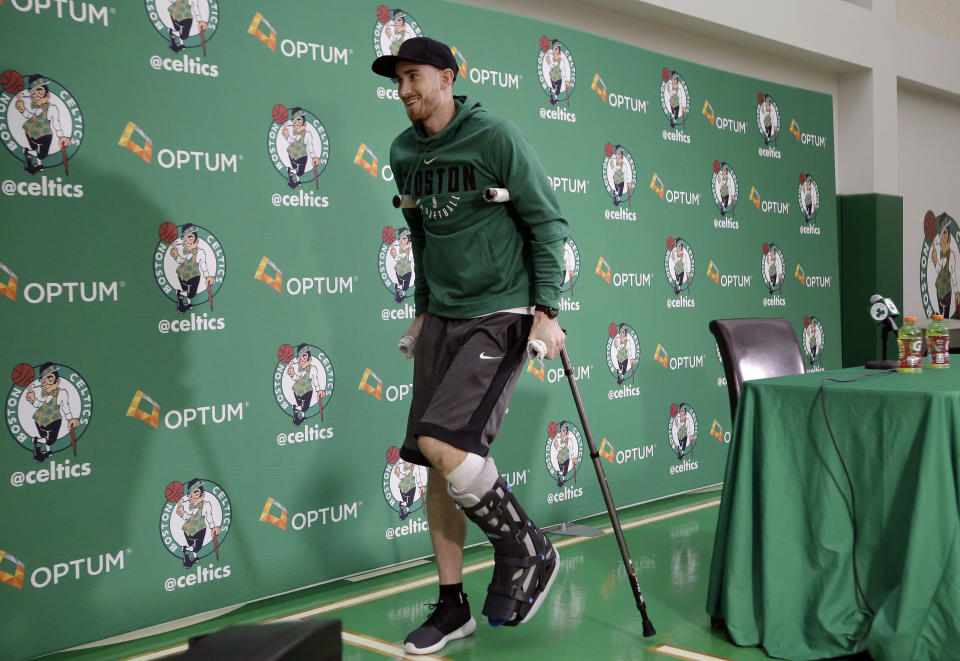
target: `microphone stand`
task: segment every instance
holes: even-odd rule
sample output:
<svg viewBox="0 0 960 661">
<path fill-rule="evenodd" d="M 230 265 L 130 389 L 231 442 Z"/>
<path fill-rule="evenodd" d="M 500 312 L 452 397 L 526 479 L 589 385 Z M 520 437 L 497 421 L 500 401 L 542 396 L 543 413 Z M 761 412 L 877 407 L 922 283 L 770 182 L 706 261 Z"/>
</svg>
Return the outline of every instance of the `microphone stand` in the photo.
<svg viewBox="0 0 960 661">
<path fill-rule="evenodd" d="M 865 364 L 865 368 L 870 369 L 878 369 L 882 370 L 897 369 L 899 365 L 898 361 L 887 360 L 888 344 L 888 339 L 891 331 L 899 330 L 892 318 L 888 317 L 883 323 L 881 339 L 882 345 L 882 360 L 877 360 L 869 361 Z"/>
</svg>

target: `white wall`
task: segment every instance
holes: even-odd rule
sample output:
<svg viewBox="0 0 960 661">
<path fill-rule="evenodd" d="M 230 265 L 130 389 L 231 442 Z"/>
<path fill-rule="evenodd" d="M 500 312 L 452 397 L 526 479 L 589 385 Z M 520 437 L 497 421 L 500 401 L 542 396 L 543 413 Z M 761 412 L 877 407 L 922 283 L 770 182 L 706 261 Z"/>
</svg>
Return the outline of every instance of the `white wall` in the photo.
<svg viewBox="0 0 960 661">
<path fill-rule="evenodd" d="M 838 194 L 875 193 L 904 196 L 904 310 L 920 314 L 919 259 L 924 211 L 947 212 L 960 221 L 960 184 L 951 178 L 960 168 L 960 0 L 734 0 L 730 2 L 696 0 L 452 0 L 563 25 L 705 65 L 833 95 Z"/>
</svg>

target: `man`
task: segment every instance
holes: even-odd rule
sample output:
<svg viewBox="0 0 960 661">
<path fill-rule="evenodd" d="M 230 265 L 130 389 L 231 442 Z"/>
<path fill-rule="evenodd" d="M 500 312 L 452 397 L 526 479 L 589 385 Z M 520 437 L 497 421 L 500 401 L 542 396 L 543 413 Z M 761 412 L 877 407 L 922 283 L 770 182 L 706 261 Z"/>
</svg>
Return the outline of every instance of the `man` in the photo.
<svg viewBox="0 0 960 661">
<path fill-rule="evenodd" d="M 24 149 L 25 171 L 31 175 L 44 171 L 43 160 L 49 153 L 55 135 L 62 152 L 72 143 L 70 137 L 66 135 L 61 125 L 58 108 L 50 103 L 50 95 L 47 81 L 42 75 L 34 74 L 28 79 L 31 108 L 27 108 L 21 94 L 16 95 L 15 108 L 25 119 L 23 127 L 29 145 Z"/>
<path fill-rule="evenodd" d="M 426 489 L 418 477 L 414 463 L 406 462 L 401 459 L 395 464 L 394 473 L 398 480 L 398 488 L 401 498 L 399 502 L 400 509 L 399 513 L 399 517 L 401 521 L 408 517 L 411 513 L 411 507 L 418 497 L 422 497 L 423 493 Z"/>
<path fill-rule="evenodd" d="M 554 440 L 554 447 L 557 451 L 556 457 L 558 468 L 557 486 L 562 487 L 567 480 L 566 477 L 571 468 L 571 460 L 575 463 L 575 459 L 571 454 L 571 445 L 569 435 L 568 423 L 564 421 L 560 425 L 559 432 Z"/>
<path fill-rule="evenodd" d="M 815 318 L 811 318 L 809 323 L 804 330 L 805 335 L 809 352 L 809 357 L 811 365 L 815 364 L 817 359 L 818 343 L 815 320 Z"/>
<path fill-rule="evenodd" d="M 769 145 L 773 138 L 773 134 L 777 129 L 777 125 L 772 106 L 772 98 L 768 95 L 764 95 L 764 103 L 761 107 L 761 114 L 763 118 L 764 134 L 764 140 L 765 144 Z"/>
<path fill-rule="evenodd" d="M 722 217 L 732 208 L 732 204 L 735 203 L 735 195 L 733 195 L 731 190 L 732 186 L 730 181 L 728 165 L 723 162 L 718 183 L 718 191 L 721 199 L 720 212 Z"/>
<path fill-rule="evenodd" d="M 182 546 L 184 568 L 190 568 L 199 560 L 198 553 L 202 549 L 208 528 L 215 539 L 221 532 L 221 526 L 215 521 L 212 504 L 205 497 L 205 490 L 202 480 L 194 479 L 187 484 L 188 503 L 186 509 L 183 502 L 179 503 L 176 509 L 176 514 L 184 520 L 182 529 L 185 536 L 186 545 Z"/>
<path fill-rule="evenodd" d="M 771 295 L 777 290 L 780 271 L 776 246 L 775 244 L 770 244 L 769 250 L 766 256 L 766 266 L 769 283 L 769 289 Z"/>
<path fill-rule="evenodd" d="M 323 397 L 325 397 L 326 377 L 322 370 L 317 369 L 311 364 L 312 356 L 309 346 L 305 343 L 300 343 L 296 351 L 296 364 L 290 363 L 287 370 L 288 376 L 294 380 L 293 391 L 296 403 L 293 409 L 293 424 L 298 427 L 306 419 L 305 412 L 310 408 L 313 394 L 317 393 L 317 402 L 322 402 Z"/>
<path fill-rule="evenodd" d="M 610 160 L 608 166 L 612 173 L 615 190 L 614 199 L 614 205 L 618 207 L 622 200 L 625 183 L 629 190 L 631 183 L 627 178 L 628 174 L 624 161 L 622 146 L 618 145 L 615 148 L 615 158 Z"/>
<path fill-rule="evenodd" d="M 398 232 L 397 245 L 391 247 L 390 254 L 394 260 L 394 267 L 397 280 L 395 287 L 395 302 L 400 303 L 405 301 L 407 297 L 406 293 L 410 286 L 414 267 L 412 250 L 408 228 L 401 228 Z"/>
<path fill-rule="evenodd" d="M 627 377 L 627 370 L 631 368 L 635 363 L 636 356 L 634 347 L 628 337 L 626 328 L 626 324 L 620 324 L 618 337 L 614 342 L 614 349 L 616 350 L 617 370 L 617 384 L 621 386 Z"/>
<path fill-rule="evenodd" d="M 201 276 L 204 280 L 209 293 L 217 281 L 207 265 L 205 253 L 200 250 L 196 227 L 191 224 L 186 224 L 181 227 L 181 240 L 174 243 L 170 252 L 171 257 L 178 265 L 176 271 L 180 284 L 180 289 L 177 294 L 178 298 L 177 308 L 180 313 L 184 313 L 193 307 L 191 300 L 198 292 Z M 183 249 L 181 253 L 178 245 Z"/>
<path fill-rule="evenodd" d="M 284 126 L 282 130 L 283 137 L 288 140 L 287 151 L 290 161 L 290 166 L 288 170 L 288 188 L 295 189 L 302 184 L 300 177 L 305 173 L 307 158 L 312 158 L 312 163 L 315 179 L 320 160 L 311 134 L 307 129 L 305 111 L 299 107 L 290 109 L 288 122 Z"/>
<path fill-rule="evenodd" d="M 670 107 L 670 126 L 675 128 L 677 124 L 685 118 L 682 117 L 683 109 L 681 102 L 681 89 L 677 71 L 672 71 L 666 88 Z"/>
<path fill-rule="evenodd" d="M 569 89 L 570 81 L 569 65 L 565 60 L 562 54 L 558 40 L 553 40 L 551 53 L 547 55 L 546 63 L 549 73 L 551 87 L 550 100 L 551 105 L 555 105 L 559 102 L 561 91 Z"/>
<path fill-rule="evenodd" d="M 397 80 L 399 96 L 413 125 L 393 141 L 390 158 L 400 194 L 412 196 L 418 206 L 402 210 L 409 227 L 418 277 L 415 298 L 417 315 L 406 335 L 416 340 L 413 393 L 402 459 L 429 467 L 426 506 L 439 575 L 440 599 L 427 621 L 404 640 L 407 652 L 424 654 L 440 650 L 449 640 L 471 635 L 477 627 L 462 587 L 462 550 L 468 517 L 486 533 L 495 550 L 495 568 L 483 611 L 492 626 L 524 623 L 539 610 L 559 567 L 556 550 L 523 510 L 487 452 L 499 428 L 523 364 L 528 340 L 541 340 L 546 347 L 546 358 L 554 358 L 563 346 L 564 335 L 557 322 L 563 245 L 569 232 L 542 166 L 529 141 L 510 123 L 491 117 L 477 101 L 452 94 L 458 67 L 448 45 L 421 36 L 404 41 L 396 56 L 382 56 L 373 63 L 373 72 Z M 510 189 L 510 204 L 488 204 L 482 200 L 482 189 L 493 186 Z"/>
<path fill-rule="evenodd" d="M 168 35 L 170 40 L 169 47 L 175 54 L 187 48 L 183 43 L 190 35 L 194 19 L 197 19 L 197 27 L 201 35 L 210 25 L 203 19 L 199 0 L 175 0 L 170 4 L 168 9 L 173 27 L 168 29 Z"/>
<path fill-rule="evenodd" d="M 687 274 L 685 264 L 684 245 L 682 239 L 676 239 L 675 246 L 671 258 L 673 264 L 674 278 L 674 284 L 675 294 L 679 295 L 684 288 L 683 284 Z"/>
<path fill-rule="evenodd" d="M 957 287 L 958 281 L 958 269 L 957 260 L 952 259 L 950 229 L 949 222 L 943 217 L 941 222 L 939 250 L 931 250 L 931 260 L 934 267 L 937 271 L 937 276 L 935 282 L 936 294 L 939 311 L 945 318 L 950 318 L 951 305 L 954 305 L 954 317 L 960 312 L 960 292 Z"/>
<path fill-rule="evenodd" d="M 811 176 L 807 174 L 804 181 L 803 188 L 803 196 L 804 204 L 803 209 L 806 220 L 809 222 L 815 217 L 819 201 L 817 193 L 813 186 L 813 180 Z"/>
<path fill-rule="evenodd" d="M 403 42 L 408 38 L 408 34 L 404 12 L 400 9 L 393 9 L 393 26 L 388 25 L 385 29 L 385 34 L 389 42 L 389 48 L 392 55 L 396 55 Z"/>
<path fill-rule="evenodd" d="M 68 393 L 60 388 L 59 365 L 47 362 L 40 367 L 40 393 L 38 397 L 32 386 L 26 390 L 25 397 L 28 403 L 38 410 L 33 415 L 39 435 L 33 441 L 35 451 L 33 460 L 40 464 L 53 454 L 51 447 L 58 439 L 62 421 L 66 419 L 70 431 L 75 430 L 79 424 L 79 418 L 73 417 L 69 404 Z"/>
<path fill-rule="evenodd" d="M 688 442 L 692 441 L 692 430 L 688 427 L 687 404 L 681 404 L 674 425 L 674 429 L 677 445 L 677 451 L 678 461 L 682 461 L 687 450 Z"/>
</svg>

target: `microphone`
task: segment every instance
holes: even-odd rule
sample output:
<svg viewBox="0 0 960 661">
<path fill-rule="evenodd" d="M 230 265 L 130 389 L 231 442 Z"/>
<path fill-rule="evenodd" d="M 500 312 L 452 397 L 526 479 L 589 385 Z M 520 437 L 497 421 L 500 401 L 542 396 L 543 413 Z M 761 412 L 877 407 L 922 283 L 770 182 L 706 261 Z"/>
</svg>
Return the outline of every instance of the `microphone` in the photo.
<svg viewBox="0 0 960 661">
<path fill-rule="evenodd" d="M 889 297 L 885 297 L 880 294 L 873 294 L 870 299 L 870 314 L 873 319 L 879 323 L 888 326 L 891 331 L 897 332 L 899 329 L 893 317 L 899 316 L 899 310 L 893 301 Z"/>
<path fill-rule="evenodd" d="M 864 365 L 868 369 L 896 369 L 898 365 L 897 361 L 887 360 L 887 345 L 890 332 L 898 332 L 899 328 L 894 318 L 900 314 L 898 309 L 893 300 L 878 293 L 871 296 L 870 301 L 869 313 L 882 329 L 881 339 L 882 353 L 882 360 L 875 360 L 869 361 Z"/>
</svg>

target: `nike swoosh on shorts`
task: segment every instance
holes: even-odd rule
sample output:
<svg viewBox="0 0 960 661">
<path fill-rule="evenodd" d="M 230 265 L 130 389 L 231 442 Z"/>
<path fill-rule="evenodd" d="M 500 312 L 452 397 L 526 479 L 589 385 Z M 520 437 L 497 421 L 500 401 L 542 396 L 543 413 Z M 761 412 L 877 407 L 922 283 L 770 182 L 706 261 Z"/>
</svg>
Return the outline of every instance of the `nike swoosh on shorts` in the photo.
<svg viewBox="0 0 960 661">
<path fill-rule="evenodd" d="M 500 359 L 504 356 L 489 356 L 487 355 L 483 352 L 482 351 L 479 357 L 484 360 L 493 360 Z"/>
</svg>

